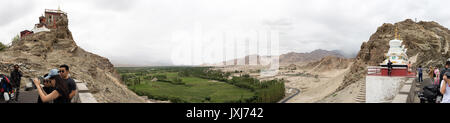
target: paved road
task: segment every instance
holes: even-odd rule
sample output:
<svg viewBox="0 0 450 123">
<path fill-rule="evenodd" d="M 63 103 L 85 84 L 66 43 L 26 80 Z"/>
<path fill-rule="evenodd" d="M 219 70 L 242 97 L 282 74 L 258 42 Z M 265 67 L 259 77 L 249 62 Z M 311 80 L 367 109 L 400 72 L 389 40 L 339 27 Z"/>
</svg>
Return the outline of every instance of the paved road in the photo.
<svg viewBox="0 0 450 123">
<path fill-rule="evenodd" d="M 288 87 L 285 89 L 292 89 L 296 92 L 294 94 L 281 100 L 281 101 L 278 102 L 280 103 L 285 103 L 291 99 L 295 96 L 299 94 L 300 92 L 300 90 L 296 88 L 288 88 Z"/>
<path fill-rule="evenodd" d="M 12 103 L 37 103 L 37 101 L 38 95 L 36 90 L 30 91 L 28 91 L 20 90 L 19 98 L 18 102 L 9 102 Z M 0 98 L 0 103 L 7 103 L 4 100 L 3 95 L 3 93 Z"/>
</svg>

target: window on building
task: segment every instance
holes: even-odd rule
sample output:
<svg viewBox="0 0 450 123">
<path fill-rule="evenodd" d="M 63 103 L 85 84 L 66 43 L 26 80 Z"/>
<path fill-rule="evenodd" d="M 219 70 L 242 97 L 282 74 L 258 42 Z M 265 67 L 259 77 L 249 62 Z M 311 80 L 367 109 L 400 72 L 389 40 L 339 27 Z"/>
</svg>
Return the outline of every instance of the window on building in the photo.
<svg viewBox="0 0 450 123">
<path fill-rule="evenodd" d="M 53 15 L 49 15 L 48 22 L 49 25 L 52 25 L 53 17 Z"/>
</svg>

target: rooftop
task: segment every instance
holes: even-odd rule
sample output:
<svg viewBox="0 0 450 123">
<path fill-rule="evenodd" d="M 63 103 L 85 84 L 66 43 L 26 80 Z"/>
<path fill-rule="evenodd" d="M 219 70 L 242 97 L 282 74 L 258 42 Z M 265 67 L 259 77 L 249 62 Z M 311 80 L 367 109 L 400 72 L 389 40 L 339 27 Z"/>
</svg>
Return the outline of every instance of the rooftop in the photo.
<svg viewBox="0 0 450 123">
<path fill-rule="evenodd" d="M 59 10 L 49 9 L 45 9 L 45 13 L 56 13 L 67 14 L 67 13 L 62 11 L 58 9 Z"/>
</svg>

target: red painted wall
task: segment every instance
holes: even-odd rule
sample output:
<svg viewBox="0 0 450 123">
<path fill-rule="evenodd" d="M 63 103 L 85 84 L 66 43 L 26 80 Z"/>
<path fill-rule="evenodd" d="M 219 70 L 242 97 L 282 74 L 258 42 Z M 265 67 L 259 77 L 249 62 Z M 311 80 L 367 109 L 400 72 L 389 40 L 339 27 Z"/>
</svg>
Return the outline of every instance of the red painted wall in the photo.
<svg viewBox="0 0 450 123">
<path fill-rule="evenodd" d="M 61 13 L 46 12 L 45 11 L 45 16 L 48 17 L 49 15 L 53 15 L 52 23 L 51 24 L 47 24 L 48 27 L 46 28 L 56 28 L 56 22 L 55 22 L 57 17 L 58 19 L 61 15 Z"/>
<path fill-rule="evenodd" d="M 391 76 L 408 76 L 408 70 L 406 69 L 394 69 L 396 68 L 392 69 Z M 382 68 L 381 71 L 381 75 L 384 76 L 388 76 L 388 68 Z"/>
</svg>

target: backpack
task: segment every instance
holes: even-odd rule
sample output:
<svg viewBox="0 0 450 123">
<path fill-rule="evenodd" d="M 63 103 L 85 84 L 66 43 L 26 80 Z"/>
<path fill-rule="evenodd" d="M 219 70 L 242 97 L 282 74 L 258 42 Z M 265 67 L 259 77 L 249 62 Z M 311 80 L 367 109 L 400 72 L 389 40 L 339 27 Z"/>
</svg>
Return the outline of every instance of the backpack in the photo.
<svg viewBox="0 0 450 123">
<path fill-rule="evenodd" d="M 6 75 L 2 74 L 0 74 L 0 92 L 9 92 L 11 88 L 11 85 L 10 80 Z"/>
<path fill-rule="evenodd" d="M 427 85 L 429 86 L 425 86 L 423 89 L 423 91 L 424 97 L 425 97 L 429 99 L 436 98 L 437 95 L 438 97 L 439 90 L 437 86 L 433 85 Z"/>
</svg>

